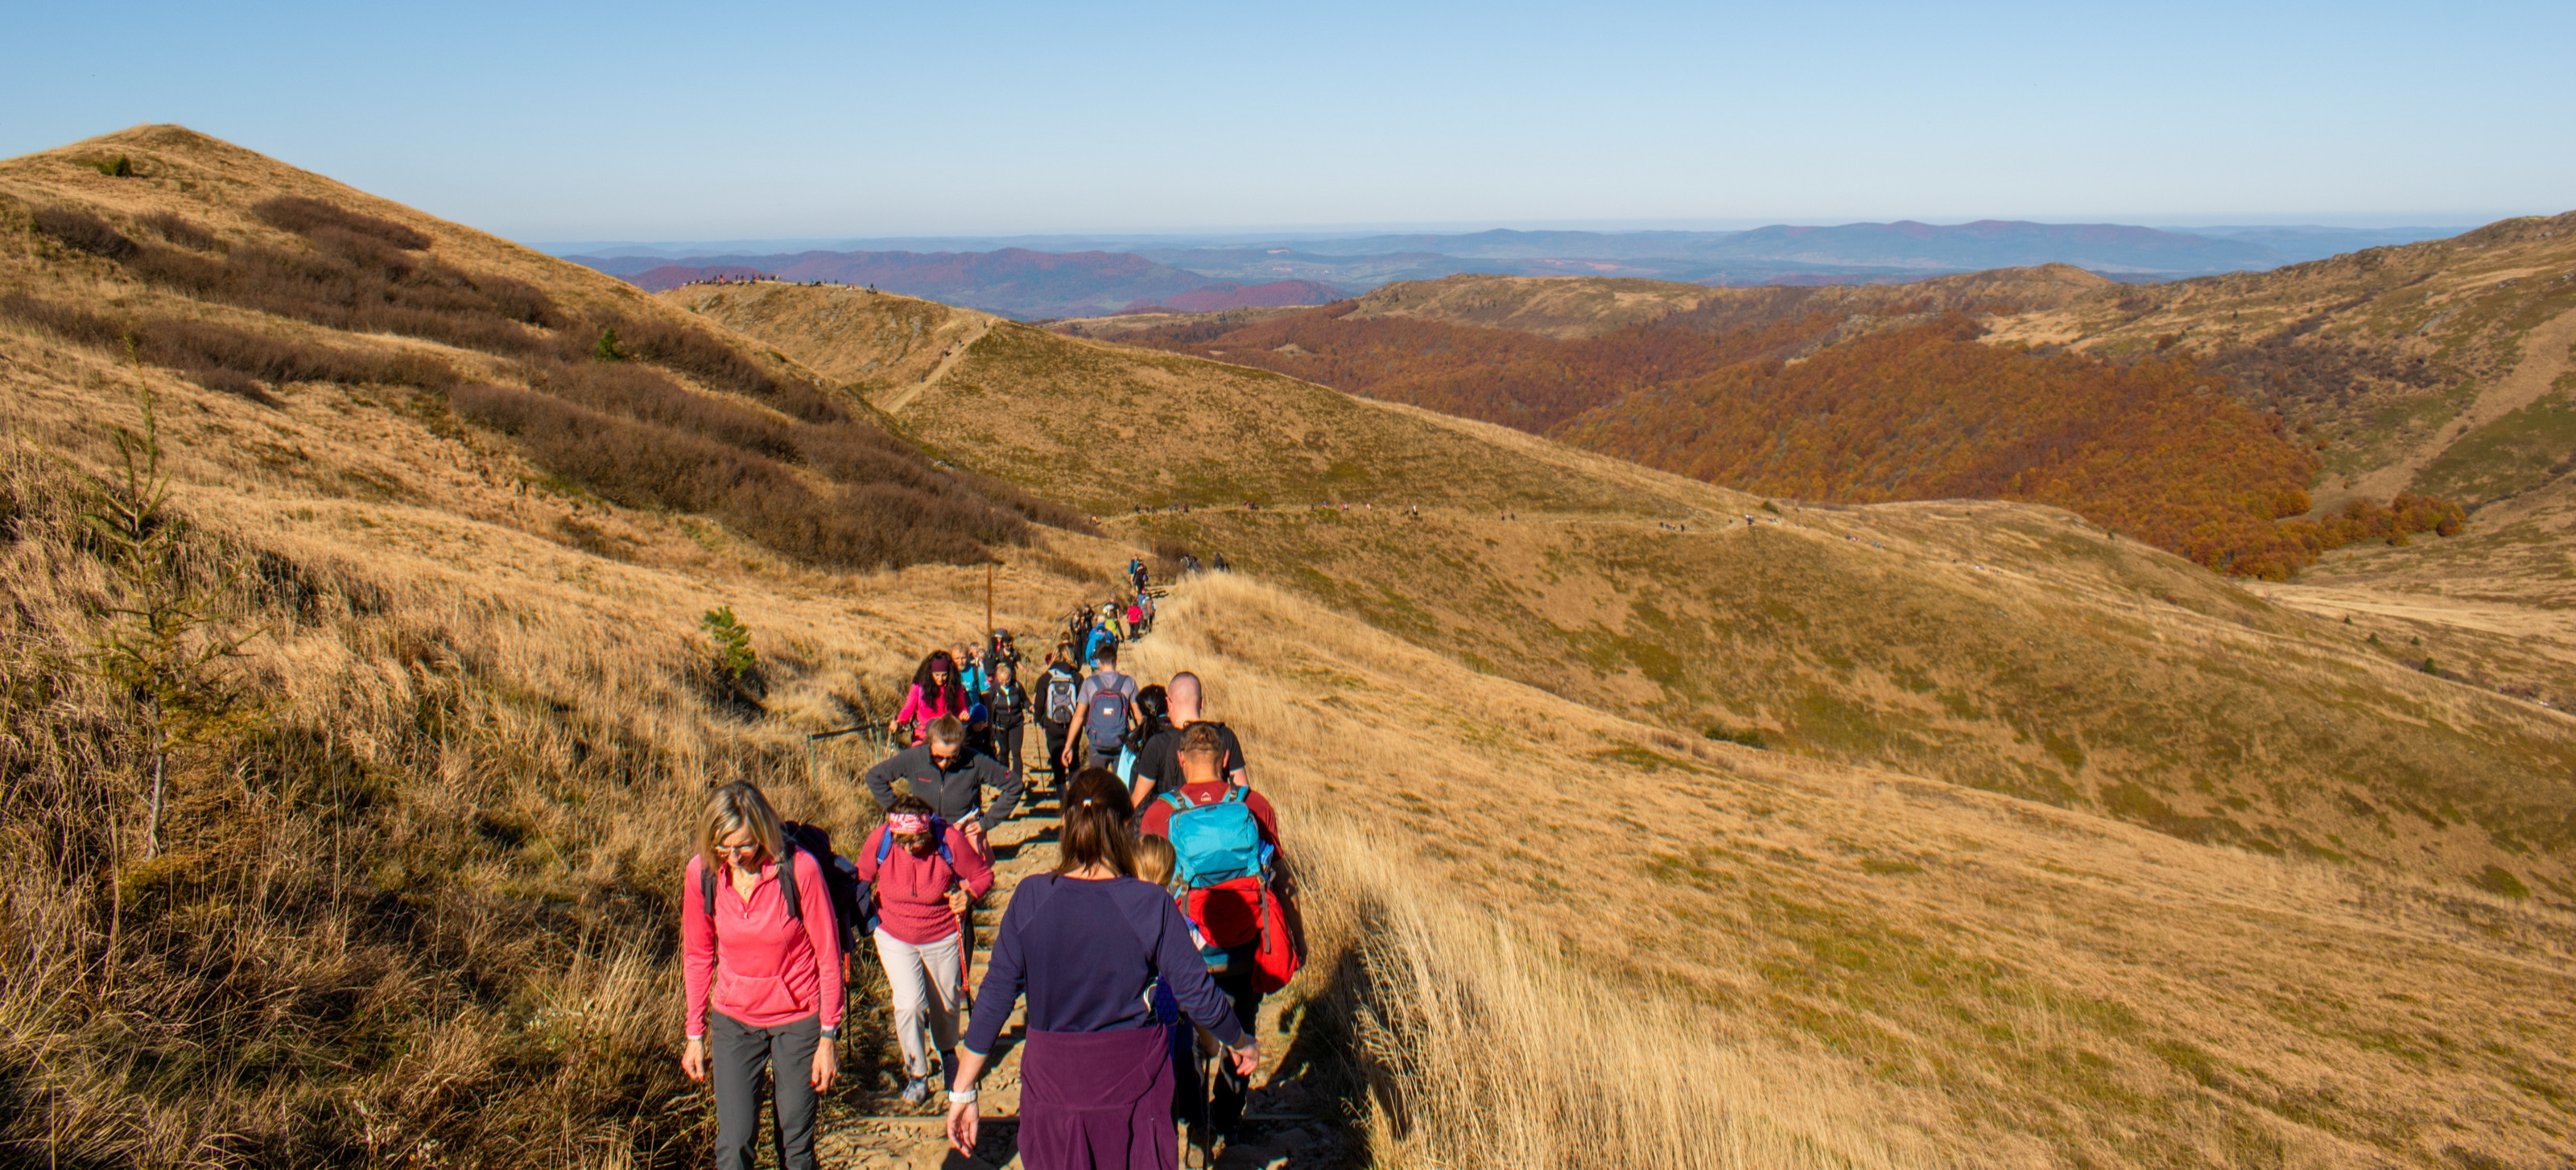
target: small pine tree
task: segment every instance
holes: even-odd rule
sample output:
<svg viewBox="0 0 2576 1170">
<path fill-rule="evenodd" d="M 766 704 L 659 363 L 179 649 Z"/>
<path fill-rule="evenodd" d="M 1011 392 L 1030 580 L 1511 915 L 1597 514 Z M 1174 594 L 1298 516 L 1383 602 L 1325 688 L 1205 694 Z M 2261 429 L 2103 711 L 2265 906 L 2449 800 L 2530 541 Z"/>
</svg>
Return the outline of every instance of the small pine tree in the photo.
<svg viewBox="0 0 2576 1170">
<path fill-rule="evenodd" d="M 113 177 L 132 177 L 134 172 L 130 159 L 126 156 L 121 155 L 111 160 L 98 160 L 92 164 L 102 175 Z"/>
<path fill-rule="evenodd" d="M 737 682 L 757 664 L 756 653 L 750 643 L 751 634 L 747 626 L 740 622 L 727 605 L 707 612 L 702 617 L 701 625 L 712 644 L 711 665 L 727 683 Z"/>
<path fill-rule="evenodd" d="M 2437 676 L 2441 673 L 2434 658 L 2428 656 L 2424 661 L 2421 668 L 2423 673 Z"/>
<path fill-rule="evenodd" d="M 595 361 L 612 362 L 623 360 L 625 356 L 619 348 L 617 335 L 612 327 L 604 329 L 594 348 L 593 355 Z"/>
</svg>

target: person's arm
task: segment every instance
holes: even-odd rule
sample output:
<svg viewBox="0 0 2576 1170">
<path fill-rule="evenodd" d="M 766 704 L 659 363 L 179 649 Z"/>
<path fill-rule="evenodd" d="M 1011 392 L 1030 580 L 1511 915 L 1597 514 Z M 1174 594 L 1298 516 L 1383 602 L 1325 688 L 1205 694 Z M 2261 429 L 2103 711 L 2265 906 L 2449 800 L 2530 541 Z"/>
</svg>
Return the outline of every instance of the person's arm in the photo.
<svg viewBox="0 0 2576 1170">
<path fill-rule="evenodd" d="M 922 714 L 925 707 L 923 692 L 917 684 L 910 687 L 893 721 L 893 725 L 898 726 L 913 721 Z"/>
<path fill-rule="evenodd" d="M 995 934 L 993 949 L 971 1013 L 969 1028 L 960 1042 L 978 1071 L 984 1058 L 989 1055 L 1024 989 L 1026 966 L 1012 918 L 1019 910 L 1019 898 L 1015 896 Z M 961 1071 L 960 1079 L 952 1084 L 952 1089 L 971 1089 L 975 1082 Z"/>
<path fill-rule="evenodd" d="M 684 870 L 681 932 L 683 937 L 685 998 L 684 1023 L 686 1038 L 699 1042 L 706 1035 L 709 998 L 715 959 L 711 916 L 703 897 L 702 858 L 693 857 Z"/>
<path fill-rule="evenodd" d="M 1024 784 L 1018 772 L 1003 766 L 988 756 L 977 756 L 973 770 L 977 783 L 992 783 L 998 794 L 995 803 L 978 814 L 979 822 L 987 833 L 1011 816 L 1024 797 Z"/>
<path fill-rule="evenodd" d="M 897 777 L 898 767 L 904 753 L 900 751 L 870 767 L 863 775 L 864 781 L 882 809 L 891 807 L 897 797 L 893 785 Z"/>
<path fill-rule="evenodd" d="M 974 898 L 981 898 L 991 890 L 996 879 L 990 865 L 977 850 L 969 847 L 962 833 L 951 826 L 948 841 L 953 860 L 953 867 L 967 893 Z"/>
<path fill-rule="evenodd" d="M 881 823 L 864 837 L 857 852 L 850 855 L 855 877 L 862 881 L 874 882 L 878 878 L 879 865 L 876 852 L 877 839 L 889 830 Z"/>
<path fill-rule="evenodd" d="M 821 867 L 823 863 L 802 849 L 794 851 L 801 920 L 817 967 L 823 1043 L 828 1050 L 840 1027 L 843 1009 L 842 968 L 839 934 L 829 888 Z"/>
</svg>

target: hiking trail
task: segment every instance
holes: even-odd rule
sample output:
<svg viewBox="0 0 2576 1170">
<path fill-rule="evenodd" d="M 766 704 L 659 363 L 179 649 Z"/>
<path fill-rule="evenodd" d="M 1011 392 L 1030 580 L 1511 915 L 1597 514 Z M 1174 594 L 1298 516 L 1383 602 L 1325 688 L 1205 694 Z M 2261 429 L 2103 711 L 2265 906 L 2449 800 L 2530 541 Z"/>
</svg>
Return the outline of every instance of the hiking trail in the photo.
<svg viewBox="0 0 2576 1170">
<path fill-rule="evenodd" d="M 937 384 L 970 353 L 973 345 L 989 333 L 996 318 L 978 317 L 967 333 L 949 345 L 936 365 L 917 382 L 888 394 L 878 407 L 888 415 L 898 414 L 929 388 Z"/>
</svg>

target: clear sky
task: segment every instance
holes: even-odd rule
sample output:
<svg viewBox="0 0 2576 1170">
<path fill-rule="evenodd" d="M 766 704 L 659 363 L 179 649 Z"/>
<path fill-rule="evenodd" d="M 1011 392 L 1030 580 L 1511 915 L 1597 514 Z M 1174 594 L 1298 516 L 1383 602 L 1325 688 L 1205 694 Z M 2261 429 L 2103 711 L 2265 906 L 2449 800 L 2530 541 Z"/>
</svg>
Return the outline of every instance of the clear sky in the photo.
<svg viewBox="0 0 2576 1170">
<path fill-rule="evenodd" d="M 2576 208 L 2576 2 L 2359 4 L 1726 4 L 690 3 L 16 3 L 1 11 L 13 45 L 0 84 L 0 155 L 16 155 L 142 122 L 179 122 L 441 215 L 527 241 L 833 237 L 1355 225 L 1662 226 L 1994 217 L 2153 223 L 2455 223 Z"/>
</svg>

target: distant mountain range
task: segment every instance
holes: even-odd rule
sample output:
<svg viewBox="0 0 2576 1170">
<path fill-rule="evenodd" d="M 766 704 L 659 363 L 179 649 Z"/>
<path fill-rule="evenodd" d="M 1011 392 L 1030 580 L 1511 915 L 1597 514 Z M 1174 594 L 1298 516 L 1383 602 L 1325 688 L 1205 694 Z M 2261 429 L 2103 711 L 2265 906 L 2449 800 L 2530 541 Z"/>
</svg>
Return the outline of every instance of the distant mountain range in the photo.
<svg viewBox="0 0 2576 1170">
<path fill-rule="evenodd" d="M 728 249 L 720 245 L 591 244 L 553 246 L 549 251 L 656 291 L 715 276 L 766 273 L 788 280 L 862 284 L 1024 319 L 1096 316 L 1155 308 L 1185 311 L 1323 303 L 1391 283 L 1472 273 L 1635 277 L 1723 286 L 1901 283 L 1945 274 L 2063 262 L 2124 281 L 2155 281 L 2232 271 L 2263 270 L 2360 249 L 2449 236 L 2457 227 L 2361 229 L 2302 226 L 2238 226 L 2171 230 L 2129 225 L 1984 220 L 1946 226 L 1907 221 L 1815 227 L 1779 225 L 1743 231 L 1489 231 L 1274 239 L 1202 236 L 960 238 L 916 241 L 832 241 L 842 247 L 905 243 L 938 251 L 814 248 L 790 252 L 769 241 Z"/>
</svg>

